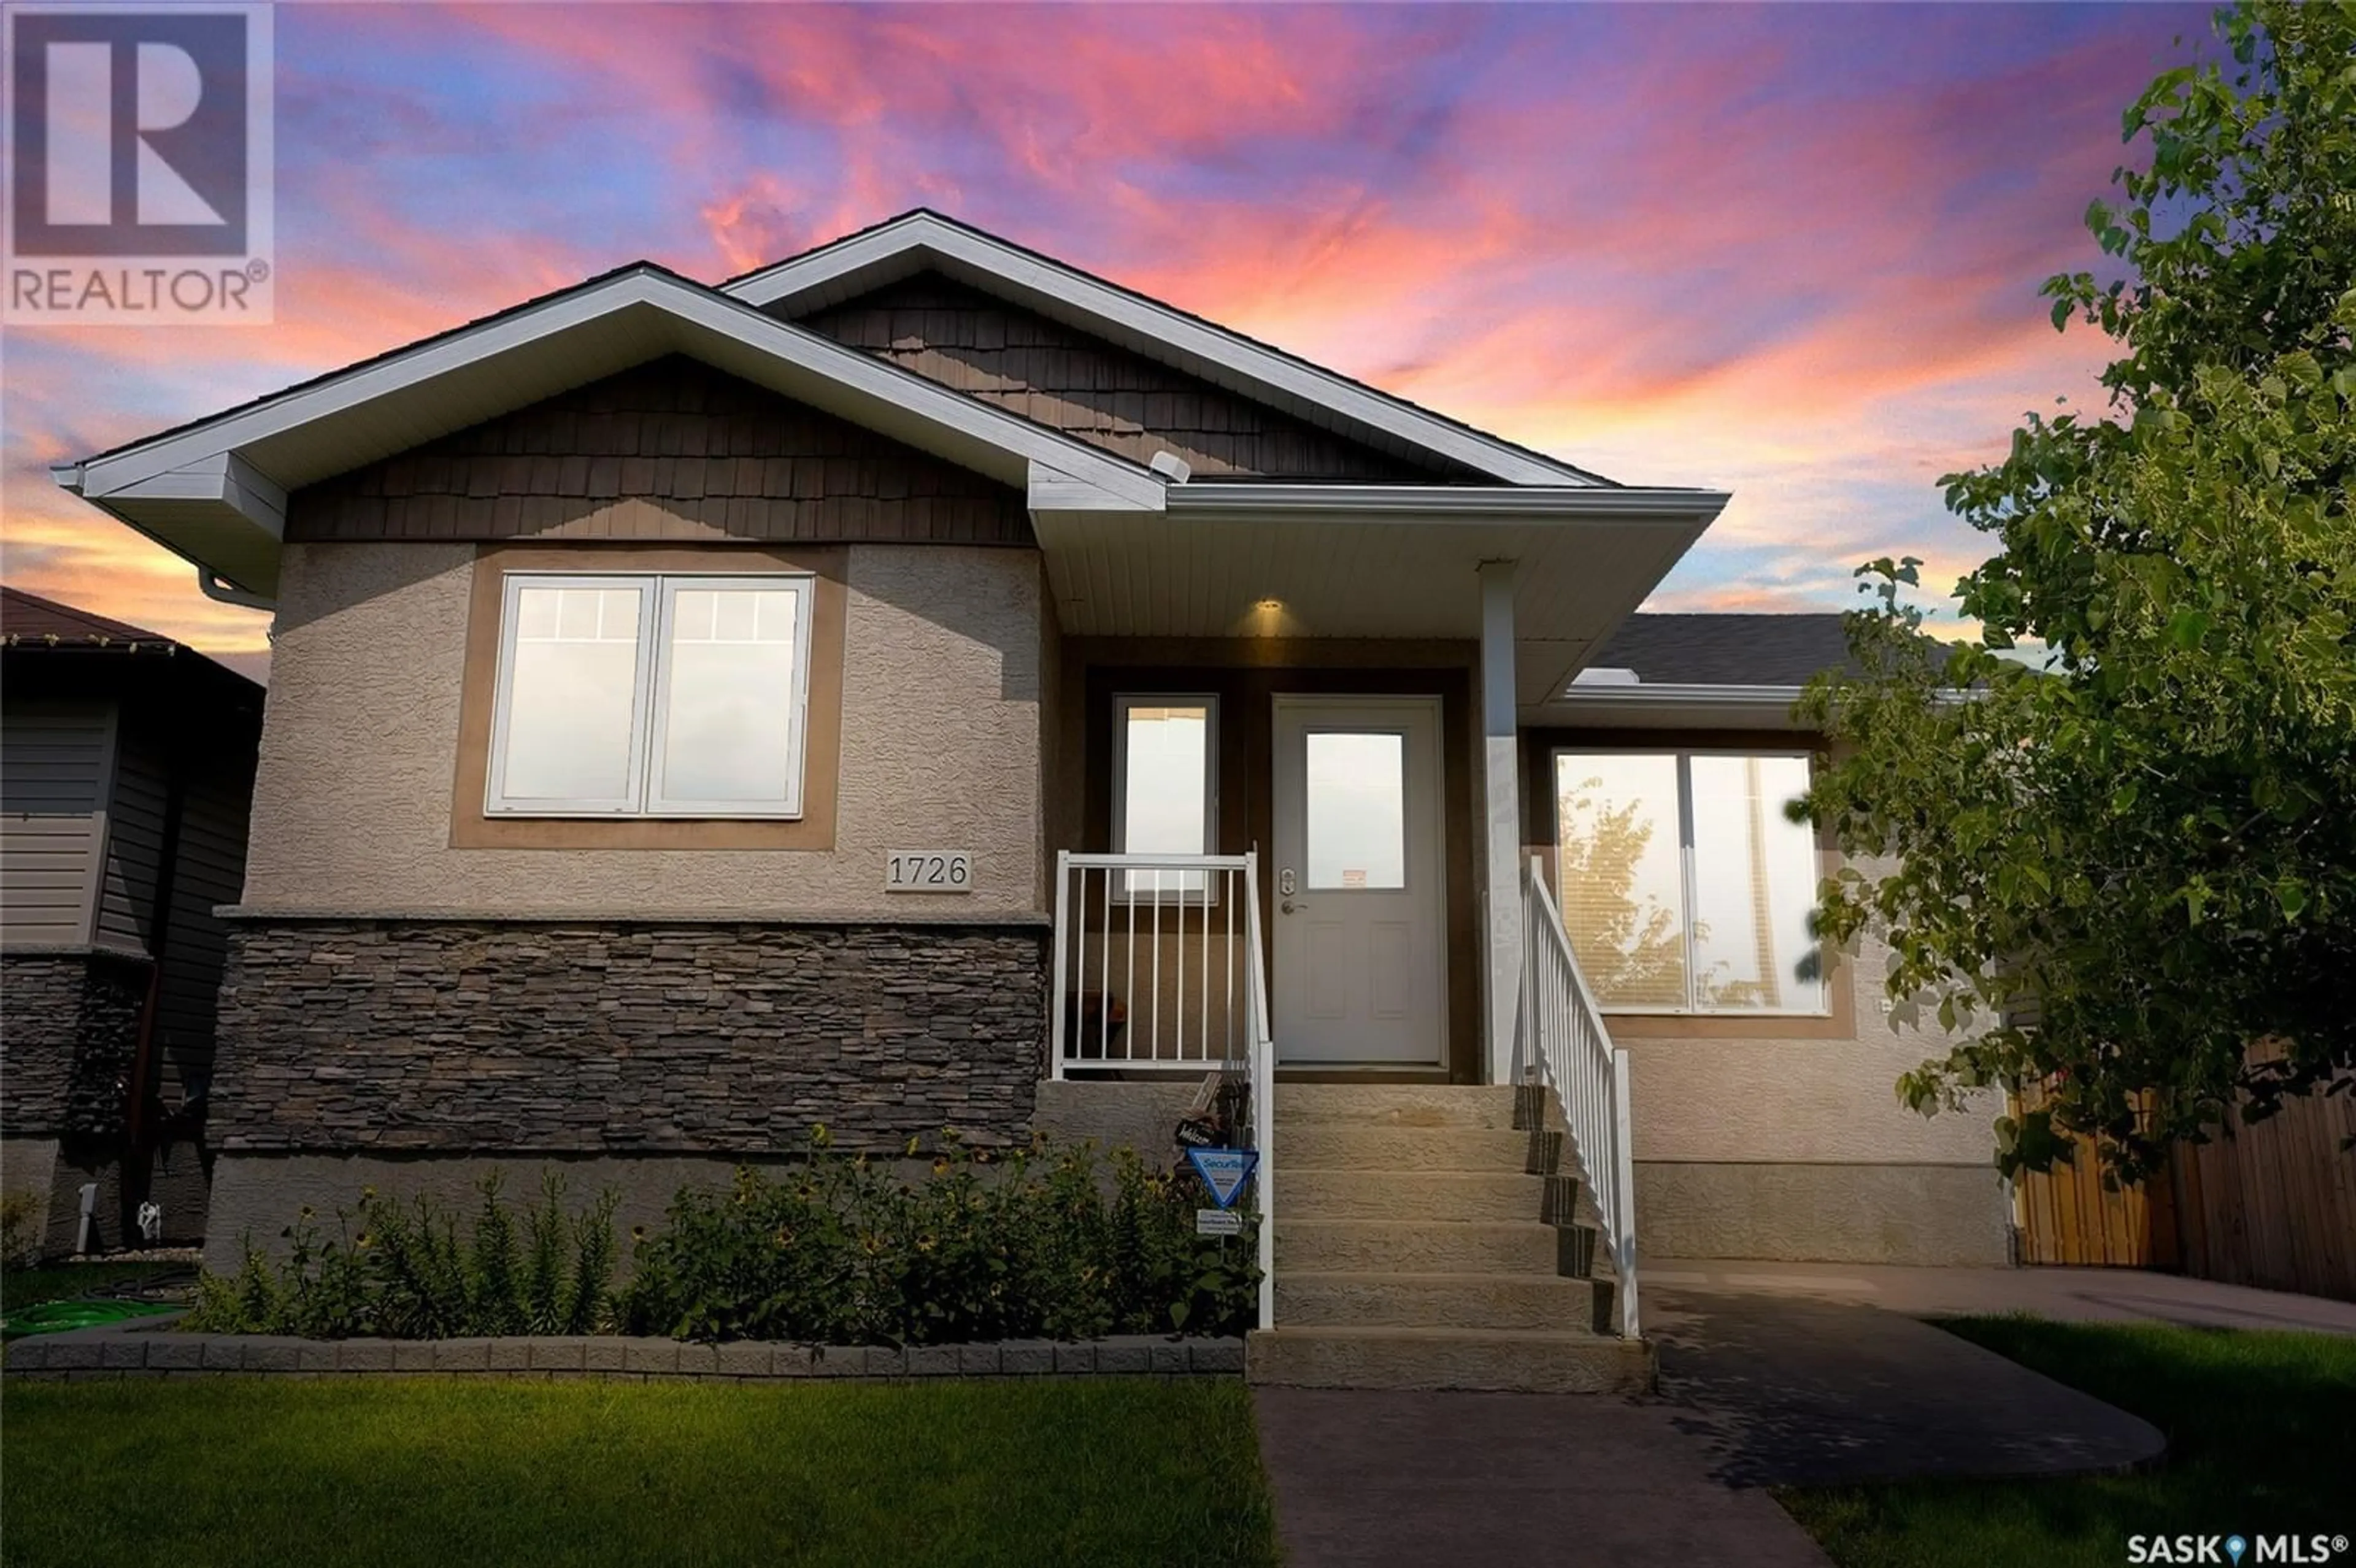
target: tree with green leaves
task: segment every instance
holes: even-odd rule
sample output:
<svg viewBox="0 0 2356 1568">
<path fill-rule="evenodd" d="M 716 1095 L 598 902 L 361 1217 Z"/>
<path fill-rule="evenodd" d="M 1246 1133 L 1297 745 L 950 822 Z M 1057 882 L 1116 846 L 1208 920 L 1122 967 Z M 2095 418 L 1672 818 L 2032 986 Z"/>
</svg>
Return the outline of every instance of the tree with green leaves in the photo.
<svg viewBox="0 0 2356 1568">
<path fill-rule="evenodd" d="M 1836 941 L 1878 929 L 1892 949 L 1889 992 L 1931 1010 L 1949 1034 L 1946 1051 L 1900 1081 L 1901 1097 L 1927 1114 L 1986 1086 L 2049 1081 L 2051 1102 L 1997 1127 L 2001 1168 L 2045 1169 L 2077 1135 L 2092 1136 L 2117 1177 L 2148 1175 L 2170 1144 L 2274 1114 L 2287 1096 L 2356 1090 L 2356 6 L 2254 0 L 2218 14 L 2230 60 L 2168 70 L 2125 112 L 2126 141 L 2147 138 L 2148 164 L 2114 176 L 2125 201 L 2092 205 L 2086 223 L 2119 276 L 2061 275 L 2045 283 L 2057 326 L 2092 325 L 2116 342 L 2102 414 L 2029 415 L 2002 463 L 1944 479 L 1949 509 L 1994 539 L 1997 551 L 1955 590 L 1976 638 L 1935 642 L 1909 602 L 1920 562 L 1883 560 L 1859 569 L 1877 607 L 1849 617 L 1851 645 L 1868 674 L 1820 677 L 1802 704 L 1836 749 L 1798 807 L 1867 864 L 1826 883 L 1820 920 Z"/>
</svg>

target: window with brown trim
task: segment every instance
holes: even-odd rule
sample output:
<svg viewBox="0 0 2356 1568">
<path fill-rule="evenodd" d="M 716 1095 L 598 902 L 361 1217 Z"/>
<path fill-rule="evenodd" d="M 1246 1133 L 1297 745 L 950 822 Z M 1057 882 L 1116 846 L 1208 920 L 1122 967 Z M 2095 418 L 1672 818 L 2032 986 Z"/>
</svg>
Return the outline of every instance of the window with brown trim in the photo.
<svg viewBox="0 0 2356 1568">
<path fill-rule="evenodd" d="M 483 547 L 477 554 L 468 617 L 449 840 L 452 848 L 582 849 L 828 850 L 834 848 L 841 735 L 847 556 L 842 547 L 532 542 Z M 574 780 L 524 772 L 523 790 L 495 777 L 502 665 L 517 617 L 507 613 L 511 580 L 520 578 L 602 592 L 618 583 L 653 584 L 636 603 L 647 621 L 625 634 L 629 605 L 595 605 L 597 641 L 610 629 L 626 652 L 596 656 L 628 668 L 631 715 L 620 754 L 627 762 L 636 752 L 637 780 L 596 799 L 627 804 L 594 813 L 549 814 L 537 802 L 569 797 L 523 793 L 582 788 Z M 798 732 L 787 775 L 799 785 L 798 807 L 787 816 L 744 774 L 696 769 L 692 744 L 659 753 L 654 711 L 664 584 L 742 581 L 755 594 L 776 586 L 797 590 L 791 659 L 743 645 L 764 641 L 758 603 L 748 638 L 738 611 L 712 603 L 674 605 L 674 624 L 693 634 L 699 608 L 709 614 L 685 665 L 673 665 L 692 679 L 709 675 L 713 663 L 772 667 L 751 685 L 774 688 L 781 673 L 790 681 L 793 707 L 782 709 Z M 558 631 L 586 638 L 591 608 L 559 605 Z M 607 739 L 621 734 L 618 672 L 608 671 Z M 494 810 L 500 786 L 530 805 L 522 810 Z M 644 721 L 638 718 L 641 646 L 648 651 Z M 769 704 L 757 718 L 773 740 L 778 707 Z M 739 812 L 739 792 L 754 796 L 754 811 Z M 613 791 L 610 751 L 605 783 L 590 786 Z M 772 604 L 770 632 L 782 631 Z M 722 731 L 734 721 L 714 714 Z M 766 744 L 754 725 L 755 748 Z"/>
<path fill-rule="evenodd" d="M 503 576 L 499 653 L 485 809 L 487 816 L 794 817 L 800 814 L 812 580 L 806 575 L 509 571 Z"/>
</svg>

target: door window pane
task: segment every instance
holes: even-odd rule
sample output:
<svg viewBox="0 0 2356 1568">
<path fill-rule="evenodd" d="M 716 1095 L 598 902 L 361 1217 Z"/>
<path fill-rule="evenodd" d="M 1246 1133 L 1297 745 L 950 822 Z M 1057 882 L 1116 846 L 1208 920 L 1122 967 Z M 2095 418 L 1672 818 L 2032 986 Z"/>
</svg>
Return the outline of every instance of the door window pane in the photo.
<svg viewBox="0 0 2356 1568">
<path fill-rule="evenodd" d="M 584 585 L 577 588 L 522 587 L 516 594 L 516 632 L 509 683 L 502 793 L 506 799 L 583 802 L 626 801 L 630 792 L 642 588 Z"/>
<path fill-rule="evenodd" d="M 1817 946 L 1808 929 L 1819 880 L 1814 832 L 1784 817 L 1784 804 L 1805 793 L 1808 764 L 1803 757 L 1695 755 L 1689 759 L 1694 847 L 1693 955 L 1695 1005 L 1705 1009 L 1783 1011 L 1817 1008 L 1824 999 L 1820 975 L 1799 976 L 1802 962 L 1814 959 Z"/>
<path fill-rule="evenodd" d="M 1568 938 L 1599 1004 L 1606 1007 L 1681 1008 L 1687 1006 L 1686 923 L 1676 757 L 1654 754 L 1607 755 L 1563 753 L 1557 757 L 1561 909 Z"/>
<path fill-rule="evenodd" d="M 680 587 L 672 591 L 660 682 L 664 729 L 657 798 L 669 807 L 707 804 L 784 805 L 792 786 L 793 703 L 799 589 Z"/>
<path fill-rule="evenodd" d="M 1305 736 L 1305 853 L 1308 887 L 1313 890 L 1398 889 L 1405 887 L 1405 737 L 1398 732 L 1315 731 Z"/>
<path fill-rule="evenodd" d="M 1214 706 L 1208 699 L 1122 699 L 1119 706 L 1122 747 L 1120 849 L 1130 853 L 1202 854 L 1212 852 L 1211 783 Z M 1206 875 L 1199 870 L 1125 871 L 1122 887 L 1129 895 L 1181 894 L 1201 896 Z"/>
</svg>

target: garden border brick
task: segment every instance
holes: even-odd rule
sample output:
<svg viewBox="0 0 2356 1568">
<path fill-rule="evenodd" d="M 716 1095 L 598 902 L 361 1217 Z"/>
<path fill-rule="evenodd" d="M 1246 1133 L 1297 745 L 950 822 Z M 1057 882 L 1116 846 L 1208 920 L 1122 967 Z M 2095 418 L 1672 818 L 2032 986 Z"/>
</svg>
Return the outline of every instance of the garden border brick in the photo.
<svg viewBox="0 0 2356 1568">
<path fill-rule="evenodd" d="M 1028 1340 L 930 1346 L 820 1346 L 749 1340 L 711 1345 L 663 1339 L 567 1336 L 424 1340 L 316 1340 L 285 1337 L 181 1333 L 170 1328 L 171 1318 L 151 1317 L 126 1324 L 29 1338 L 9 1345 L 0 1364 L 7 1378 L 81 1381 L 138 1378 L 379 1376 L 760 1382 L 840 1377 L 881 1381 L 1071 1376 L 1241 1377 L 1245 1353 L 1241 1339 L 1118 1336 L 1079 1342 Z"/>
</svg>

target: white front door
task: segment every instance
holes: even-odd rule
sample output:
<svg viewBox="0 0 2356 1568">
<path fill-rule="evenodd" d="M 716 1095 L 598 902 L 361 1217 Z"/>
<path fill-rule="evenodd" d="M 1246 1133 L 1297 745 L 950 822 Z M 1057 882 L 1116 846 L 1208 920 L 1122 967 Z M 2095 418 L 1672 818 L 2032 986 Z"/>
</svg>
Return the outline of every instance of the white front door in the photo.
<svg viewBox="0 0 2356 1568">
<path fill-rule="evenodd" d="M 1440 710 L 1438 698 L 1279 697 L 1275 699 L 1274 755 L 1272 999 L 1278 1060 L 1283 1063 L 1440 1067 L 1445 1064 Z"/>
</svg>

